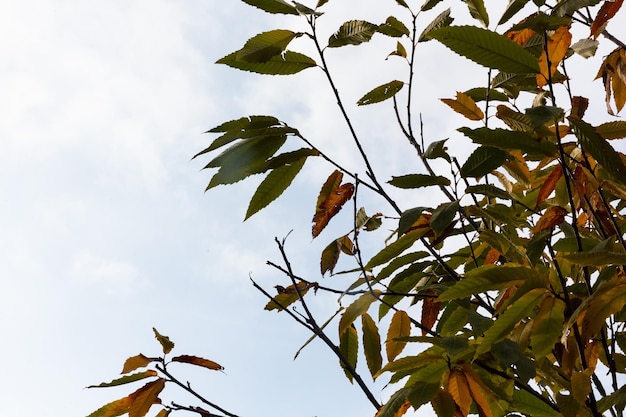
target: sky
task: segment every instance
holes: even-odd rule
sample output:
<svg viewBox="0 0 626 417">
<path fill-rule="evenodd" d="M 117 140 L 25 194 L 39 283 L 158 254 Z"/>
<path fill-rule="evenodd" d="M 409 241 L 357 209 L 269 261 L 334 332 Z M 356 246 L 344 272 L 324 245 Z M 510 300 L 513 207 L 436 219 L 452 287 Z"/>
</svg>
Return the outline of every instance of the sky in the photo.
<svg viewBox="0 0 626 417">
<path fill-rule="evenodd" d="M 266 260 L 281 261 L 273 239 L 287 237 L 287 251 L 297 273 L 341 287 L 349 284 L 349 277 L 320 278 L 318 270 L 318 253 L 341 232 L 341 216 L 317 239 L 311 240 L 310 227 L 317 191 L 332 168 L 320 161 L 312 161 L 280 201 L 243 223 L 247 203 L 259 181 L 255 179 L 203 193 L 211 173 L 200 170 L 208 160 L 190 160 L 213 139 L 203 132 L 227 120 L 251 114 L 274 114 L 356 170 L 362 169 L 319 71 L 311 69 L 292 77 L 269 77 L 235 71 L 213 62 L 242 46 L 251 35 L 275 28 L 303 28 L 298 18 L 267 15 L 238 1 L 190 0 L 180 1 L 0 0 L 0 139 L 0 209 L 0 327 L 3 377 L 0 381 L 0 416 L 85 416 L 106 403 L 129 393 L 131 388 L 88 390 L 84 387 L 117 378 L 126 358 L 141 353 L 155 357 L 160 349 L 152 334 L 153 326 L 176 342 L 175 354 L 191 354 L 214 360 L 225 367 L 225 373 L 174 368 L 210 399 L 241 417 L 374 415 L 373 409 L 359 390 L 348 383 L 332 354 L 319 343 L 310 344 L 294 362 L 293 356 L 310 335 L 284 315 L 262 311 L 267 301 L 250 283 L 250 277 L 269 289 L 287 279 L 265 264 Z M 432 42 L 425 45 L 417 67 L 417 111 L 423 112 L 428 140 L 448 138 L 463 121 L 437 100 L 474 86 L 484 71 Z M 396 42 L 377 35 L 369 46 L 330 51 L 328 57 L 345 102 L 353 103 L 371 88 L 404 74 L 399 60 L 384 60 Z M 403 146 L 391 146 L 401 139 L 388 105 L 348 109 L 382 179 L 418 170 Z M 366 0 L 355 9 L 348 2 L 330 1 L 318 28 L 329 35 L 345 20 L 358 17 L 380 23 L 390 14 L 381 4 L 400 14 L 393 0 Z M 601 82 L 582 84 L 580 94 L 594 97 L 597 118 L 605 118 Z M 338 309 L 336 300 L 315 296 L 310 303 L 324 319 Z M 195 404 L 181 392 L 168 388 L 163 400 Z M 362 197 L 369 214 L 385 206 L 375 198 Z M 592 78 L 598 68 L 579 58 L 581 72 Z M 391 392 L 380 382 L 372 387 L 382 401 Z M 471 150 L 461 141 L 455 147 L 461 161 Z M 390 224 L 371 239 L 384 239 L 394 227 Z M 403 207 L 421 205 L 397 193 Z M 311 52 L 300 39 L 293 49 Z M 468 20 L 466 11 L 457 8 L 459 21 Z M 624 27 L 616 27 L 613 34 L 626 38 Z M 420 196 L 426 206 L 432 196 Z"/>
</svg>

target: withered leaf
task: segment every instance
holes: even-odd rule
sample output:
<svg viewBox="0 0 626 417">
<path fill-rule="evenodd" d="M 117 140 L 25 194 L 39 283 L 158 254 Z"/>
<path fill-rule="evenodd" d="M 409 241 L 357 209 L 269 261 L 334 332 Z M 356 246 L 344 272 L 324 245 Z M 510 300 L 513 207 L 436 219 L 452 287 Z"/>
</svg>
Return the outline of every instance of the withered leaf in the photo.
<svg viewBox="0 0 626 417">
<path fill-rule="evenodd" d="M 318 205 L 313 220 L 312 234 L 315 239 L 327 225 L 332 218 L 340 211 L 342 207 L 352 196 L 354 192 L 354 185 L 350 183 L 346 183 L 332 189 Z M 323 192 L 325 187 L 322 187 Z"/>
<path fill-rule="evenodd" d="M 535 234 L 542 231 L 553 227 L 563 222 L 564 218 L 567 213 L 567 210 L 561 207 L 557 206 L 553 206 L 548 209 L 541 217 L 531 231 Z"/>
<path fill-rule="evenodd" d="M 186 363 L 199 366 L 213 370 L 223 370 L 224 367 L 213 361 L 199 357 L 190 355 L 181 355 L 170 359 L 174 362 Z"/>
</svg>

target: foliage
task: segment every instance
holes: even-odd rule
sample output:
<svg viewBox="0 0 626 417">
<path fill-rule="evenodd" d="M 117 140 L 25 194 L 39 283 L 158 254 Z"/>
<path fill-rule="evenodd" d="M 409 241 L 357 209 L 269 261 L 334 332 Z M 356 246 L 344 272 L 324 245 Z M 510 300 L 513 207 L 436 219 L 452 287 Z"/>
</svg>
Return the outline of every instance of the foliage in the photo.
<svg viewBox="0 0 626 417">
<path fill-rule="evenodd" d="M 600 38 L 618 47 L 598 64 L 609 114 L 619 113 L 626 103 L 626 46 L 606 30 L 622 7 L 622 0 L 534 0 L 534 13 L 524 16 L 529 0 L 511 0 L 497 24 L 518 20 L 506 30 L 492 30 L 484 0 L 463 0 L 477 25 L 454 26 L 451 8 L 422 21 L 443 0 L 428 0 L 418 9 L 408 0 L 395 0 L 394 15 L 380 24 L 359 20 L 346 21 L 332 34 L 320 34 L 316 25 L 329 0 L 318 0 L 315 7 L 282 0 L 243 0 L 265 12 L 292 15 L 308 25 L 302 32 L 278 29 L 255 35 L 239 49 L 216 62 L 256 74 L 289 75 L 308 69 L 324 72 L 366 171 L 357 176 L 295 128 L 273 116 L 253 115 L 228 121 L 206 132 L 217 136 L 197 157 L 220 150 L 205 167 L 216 170 L 206 189 L 262 174 L 266 175 L 249 202 L 247 219 L 282 195 L 312 156 L 328 161 L 330 175 L 322 180 L 313 214 L 312 237 L 316 238 L 350 201 L 355 213 L 343 234 L 333 238 L 320 255 L 320 274 L 352 274 L 355 282 L 348 288 L 333 288 L 295 275 L 284 250 L 285 240 L 275 240 L 284 264 L 267 263 L 286 275 L 287 286 L 277 285 L 275 295 L 252 282 L 268 299 L 266 309 L 280 311 L 307 328 L 336 354 L 348 379 L 357 384 L 375 408 L 371 415 L 395 417 L 429 403 L 439 417 L 456 416 L 620 416 L 626 405 L 626 391 L 619 385 L 626 372 L 626 242 L 626 158 L 610 141 L 626 138 L 626 123 L 614 120 L 595 125 L 585 120 L 589 99 L 571 94 L 570 83 L 592 80 L 569 80 L 566 67 L 577 57 L 593 58 Z M 408 145 L 425 170 L 381 181 L 372 168 L 363 138 L 357 135 L 326 61 L 327 49 L 367 44 L 375 35 L 391 38 L 392 50 L 388 57 L 405 61 L 408 77 L 365 89 L 357 105 L 392 105 L 402 136 L 395 146 Z M 469 122 L 457 130 L 477 146 L 462 164 L 445 147 L 455 139 L 428 141 L 416 130 L 413 103 L 416 67 L 422 43 L 435 41 L 484 68 L 489 82 L 441 100 Z M 165 374 L 131 394 L 98 410 L 91 416 L 144 415 L 166 382 L 177 382 L 165 370 L 165 359 L 138 356 L 124 373 L 155 363 L 157 370 L 128 375 L 102 387 Z M 354 300 L 321 326 L 306 301 L 319 293 Z M 359 235 L 379 228 L 383 222 L 395 232 L 369 260 L 362 257 Z M 388 193 L 392 186 L 420 201 L 422 188 L 439 190 L 442 199 L 435 204 L 430 192 L 427 206 L 403 207 Z M 379 404 L 362 374 L 364 369 L 375 379 L 386 377 L 394 388 L 385 404 Z M 293 39 L 309 39 L 318 55 L 314 58 L 288 49 Z M 367 209 L 359 207 L 358 194 L 362 191 L 381 196 L 384 204 Z M 572 43 L 573 26 L 587 26 L 590 37 Z M 334 273 L 340 257 L 352 259 L 353 269 Z M 199 358 L 185 356 L 172 359 L 215 369 Z M 338 317 L 338 334 L 331 338 L 325 329 Z M 165 413 L 179 409 L 212 416 L 205 410 L 166 406 Z M 409 343 L 424 348 L 418 353 L 404 354 Z M 442 172 L 435 172 L 435 158 L 449 164 Z M 356 363 L 361 351 L 366 363 Z"/>
</svg>

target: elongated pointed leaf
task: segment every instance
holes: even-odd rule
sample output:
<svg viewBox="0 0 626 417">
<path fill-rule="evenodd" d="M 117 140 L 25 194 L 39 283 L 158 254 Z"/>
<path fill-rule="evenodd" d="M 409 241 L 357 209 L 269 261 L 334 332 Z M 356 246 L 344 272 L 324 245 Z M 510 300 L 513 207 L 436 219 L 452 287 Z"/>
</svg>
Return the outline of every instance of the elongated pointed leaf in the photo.
<svg viewBox="0 0 626 417">
<path fill-rule="evenodd" d="M 477 121 L 481 120 L 485 117 L 483 111 L 479 108 L 471 97 L 461 92 L 457 92 L 457 96 L 456 99 L 439 99 L 453 109 L 456 112 L 464 116 L 470 120 Z"/>
<path fill-rule="evenodd" d="M 534 288 L 519 298 L 497 318 L 495 322 L 485 333 L 483 339 L 477 348 L 475 357 L 490 350 L 493 344 L 501 340 L 510 333 L 513 328 L 523 319 L 529 316 L 535 307 L 546 297 L 548 290 L 544 288 Z"/>
<path fill-rule="evenodd" d="M 599 4 L 602 0 L 562 0 L 556 5 L 552 11 L 553 15 L 559 16 L 563 16 L 572 15 L 576 11 L 581 9 Z"/>
<path fill-rule="evenodd" d="M 354 20 L 343 23 L 338 31 L 329 38 L 328 47 L 340 47 L 348 45 L 358 45 L 365 42 L 368 42 L 377 30 L 378 26 L 363 20 Z"/>
<path fill-rule="evenodd" d="M 530 0 L 509 0 L 509 3 L 502 16 L 498 22 L 498 25 L 501 25 L 505 23 L 525 6 Z"/>
<path fill-rule="evenodd" d="M 399 20 L 393 16 L 389 16 L 384 23 L 378 26 L 377 31 L 388 36 L 393 37 L 398 37 L 407 36 L 410 34 L 410 30 Z"/>
<path fill-rule="evenodd" d="M 346 183 L 333 189 L 331 192 L 318 206 L 312 220 L 313 221 L 312 232 L 313 238 L 317 237 L 328 224 L 333 217 L 339 212 L 345 203 L 351 199 L 355 189 L 354 185 L 350 183 Z"/>
<path fill-rule="evenodd" d="M 436 235 L 440 235 L 452 222 L 456 215 L 459 210 L 459 206 L 458 201 L 453 201 L 455 202 L 444 203 L 439 206 L 433 211 L 432 216 L 430 220 L 430 226 Z"/>
<path fill-rule="evenodd" d="M 320 263 L 320 268 L 322 276 L 327 272 L 332 273 L 339 259 L 340 253 L 340 244 L 336 238 L 322 251 Z"/>
<path fill-rule="evenodd" d="M 497 148 L 486 146 L 481 146 L 475 150 L 461 168 L 460 173 L 464 178 L 471 177 L 477 178 L 484 176 L 502 165 L 505 161 L 507 156 L 506 152 Z"/>
<path fill-rule="evenodd" d="M 570 121 L 575 128 L 574 132 L 584 150 L 590 154 L 599 163 L 604 167 L 608 175 L 616 181 L 626 184 L 626 169 L 619 155 L 615 150 L 604 138 L 599 135 L 591 125 L 579 119 L 571 117 Z"/>
<path fill-rule="evenodd" d="M 377 87 L 372 90 L 366 94 L 360 99 L 356 102 L 359 106 L 372 104 L 384 101 L 396 95 L 404 86 L 404 82 L 396 80 L 390 82 Z"/>
<path fill-rule="evenodd" d="M 354 324 L 351 324 L 340 336 L 339 350 L 350 366 L 354 369 L 356 369 L 358 354 L 358 335 Z M 351 383 L 353 380 L 353 376 L 341 360 L 340 364 Z"/>
<path fill-rule="evenodd" d="M 537 76 L 537 84 L 540 89 L 547 84 L 554 74 L 558 66 L 565 56 L 571 43 L 572 36 L 567 25 L 565 25 L 558 28 L 547 41 L 547 54 L 544 49 L 539 59 L 540 72 Z M 550 64 L 550 68 L 548 68 L 548 61 Z"/>
<path fill-rule="evenodd" d="M 613 121 L 611 122 L 607 122 L 595 127 L 595 131 L 602 137 L 607 140 L 616 139 L 626 138 L 626 121 Z"/>
<path fill-rule="evenodd" d="M 142 354 L 137 355 L 127 359 L 124 364 L 123 369 L 121 373 L 124 374 L 146 366 L 150 363 L 159 359 L 157 358 L 148 358 Z"/>
<path fill-rule="evenodd" d="M 297 15 L 299 14 L 296 8 L 283 0 L 242 0 L 243 2 L 256 7 L 265 11 L 269 13 L 276 14 L 288 14 Z"/>
<path fill-rule="evenodd" d="M 173 362 L 177 362 L 190 364 L 206 368 L 212 370 L 223 370 L 224 367 L 213 361 L 199 357 L 190 355 L 181 355 L 175 357 L 171 359 Z"/>
<path fill-rule="evenodd" d="M 393 176 L 392 180 L 388 181 L 389 184 L 402 189 L 411 189 L 432 186 L 450 186 L 450 181 L 447 177 L 422 174 L 407 174 L 409 175 L 397 176 Z"/>
<path fill-rule="evenodd" d="M 375 267 L 381 265 L 390 261 L 399 255 L 414 244 L 419 239 L 423 236 L 423 232 L 417 230 L 415 231 L 411 231 L 400 237 L 395 241 L 380 251 L 369 260 L 365 267 L 366 270 L 370 270 Z"/>
<path fill-rule="evenodd" d="M 346 309 L 342 315 L 339 324 L 339 335 L 343 334 L 354 321 L 360 316 L 366 313 L 370 307 L 372 303 L 379 299 L 369 291 L 361 296 L 346 308 Z"/>
<path fill-rule="evenodd" d="M 92 413 L 88 417 L 117 417 L 122 415 L 128 413 L 132 400 L 130 397 L 126 397 L 116 400 L 105 405 Z"/>
<path fill-rule="evenodd" d="M 520 150 L 525 153 L 534 154 L 539 154 L 547 156 L 552 156 L 556 155 L 557 149 L 555 144 L 546 140 L 538 141 L 529 135 L 523 132 L 513 131 L 502 129 L 493 129 L 485 128 L 471 129 L 464 127 L 457 130 L 467 136 L 475 143 L 505 150 Z"/>
<path fill-rule="evenodd" d="M 426 27 L 418 37 L 418 42 L 424 42 L 428 41 L 432 39 L 429 34 L 433 30 L 446 26 L 450 26 L 454 20 L 450 15 L 452 9 L 448 8 L 442 12 L 430 23 Z"/>
<path fill-rule="evenodd" d="M 477 20 L 486 28 L 489 24 L 489 17 L 487 11 L 485 7 L 484 0 L 463 0 L 467 5 L 469 10 L 472 17 Z"/>
<path fill-rule="evenodd" d="M 300 35 L 290 30 L 282 30 L 278 29 L 258 34 L 247 41 L 243 48 L 237 51 L 236 59 L 251 63 L 264 63 L 268 61 L 272 58 L 279 55 L 285 50 L 287 46 L 295 37 Z"/>
<path fill-rule="evenodd" d="M 472 26 L 449 26 L 430 31 L 430 36 L 436 39 L 455 52 L 483 66 L 514 74 L 535 73 L 540 72 L 537 59 L 522 47 L 498 33 Z"/>
<path fill-rule="evenodd" d="M 521 390 L 515 389 L 510 407 L 529 416 L 538 417 L 560 417 L 563 415 L 552 408 L 543 401 L 525 391 Z"/>
<path fill-rule="evenodd" d="M 140 380 L 158 375 L 156 371 L 152 370 L 148 370 L 146 371 L 140 372 L 119 378 L 107 383 L 101 383 L 98 385 L 93 385 L 86 387 L 89 388 L 109 387 L 121 385 L 134 382 Z"/>
<path fill-rule="evenodd" d="M 382 367 L 382 356 L 381 352 L 382 350 L 380 336 L 378 328 L 372 317 L 369 314 L 365 313 L 361 316 L 362 320 L 363 341 L 364 353 L 368 368 L 373 377 Z"/>
<path fill-rule="evenodd" d="M 411 323 L 408 315 L 404 310 L 399 310 L 393 315 L 387 335 L 387 338 L 385 343 L 388 362 L 393 361 L 403 350 L 407 342 L 400 340 L 395 340 L 410 336 L 410 331 Z"/>
<path fill-rule="evenodd" d="M 492 185 L 488 184 L 481 184 L 479 185 L 471 186 L 466 188 L 466 193 L 471 194 L 481 194 L 491 198 L 498 198 L 502 199 L 511 200 L 512 198 L 510 194 L 504 190 Z"/>
<path fill-rule="evenodd" d="M 161 401 L 158 396 L 165 386 L 165 381 L 162 377 L 155 381 L 148 383 L 133 393 L 129 395 L 132 401 L 129 408 L 129 417 L 144 417 L 147 413 L 153 404 L 160 404 Z"/>
<path fill-rule="evenodd" d="M 271 171 L 258 187 L 251 199 L 246 213 L 245 220 L 249 218 L 278 198 L 291 184 L 306 162 L 306 157 L 292 163 L 277 168 Z"/>
<path fill-rule="evenodd" d="M 551 296 L 547 296 L 543 301 L 538 312 L 533 318 L 533 322 L 531 338 L 532 351 L 535 358 L 539 358 L 543 357 L 551 352 L 555 345 L 559 340 L 564 321 L 565 303 L 561 300 Z"/>
<path fill-rule="evenodd" d="M 224 64 L 236 69 L 268 75 L 290 75 L 295 74 L 308 68 L 318 65 L 312 58 L 300 53 L 292 51 L 285 51 L 283 54 L 274 56 L 266 62 L 248 62 L 238 58 L 238 50 L 216 61 L 219 64 Z"/>
</svg>

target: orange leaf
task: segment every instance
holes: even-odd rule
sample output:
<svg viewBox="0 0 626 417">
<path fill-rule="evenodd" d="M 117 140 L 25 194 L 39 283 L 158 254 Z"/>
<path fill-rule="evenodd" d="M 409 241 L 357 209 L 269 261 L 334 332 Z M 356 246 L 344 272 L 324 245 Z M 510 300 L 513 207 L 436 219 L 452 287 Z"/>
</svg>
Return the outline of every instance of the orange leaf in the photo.
<svg viewBox="0 0 626 417">
<path fill-rule="evenodd" d="M 421 324 L 428 329 L 432 329 L 432 328 L 436 321 L 441 307 L 441 303 L 436 301 L 436 298 L 432 297 L 426 297 L 423 302 L 421 318 Z M 430 295 L 436 295 L 436 293 L 430 289 L 425 292 Z M 422 335 L 426 335 L 425 329 L 422 329 Z"/>
<path fill-rule="evenodd" d="M 478 121 L 484 119 L 484 113 L 477 105 L 471 97 L 461 92 L 457 92 L 457 99 L 439 99 L 443 102 L 452 108 L 455 112 L 459 113 L 467 118 L 471 120 Z"/>
<path fill-rule="evenodd" d="M 156 359 L 146 357 L 142 354 L 140 354 L 129 358 L 125 362 L 121 374 L 124 374 L 146 366 L 151 362 Z"/>
<path fill-rule="evenodd" d="M 469 412 L 472 400 L 467 382 L 462 372 L 454 368 L 450 373 L 448 380 L 448 390 L 458 407 L 463 417 L 467 416 Z"/>
<path fill-rule="evenodd" d="M 556 165 L 552 172 L 548 176 L 542 185 L 539 191 L 537 201 L 535 207 L 536 210 L 551 194 L 554 190 L 558 181 L 562 177 L 563 173 L 561 165 Z"/>
<path fill-rule="evenodd" d="M 385 343 L 386 347 L 387 357 L 389 362 L 393 361 L 403 350 L 407 342 L 394 340 L 398 338 L 408 337 L 410 334 L 410 320 L 408 314 L 404 311 L 398 309 L 392 318 Z"/>
<path fill-rule="evenodd" d="M 132 401 L 130 397 L 125 397 L 114 401 L 107 404 L 90 414 L 88 417 L 115 417 L 129 412 L 128 411 Z"/>
<path fill-rule="evenodd" d="M 191 364 L 207 368 L 213 370 L 223 370 L 224 367 L 210 360 L 205 359 L 200 357 L 188 355 L 181 355 L 170 359 L 175 362 L 179 362 Z"/>
<path fill-rule="evenodd" d="M 500 252 L 497 250 L 493 248 L 491 248 L 487 254 L 484 263 L 484 265 L 492 265 L 496 263 L 500 256 Z"/>
<path fill-rule="evenodd" d="M 510 31 L 505 34 L 506 37 L 521 46 L 524 46 L 528 40 L 534 36 L 536 32 L 529 28 L 525 28 L 521 30 Z"/>
<path fill-rule="evenodd" d="M 153 404 L 160 404 L 161 400 L 157 397 L 163 389 L 165 385 L 165 381 L 162 377 L 152 382 L 148 383 L 133 393 L 128 396 L 132 400 L 129 410 L 129 417 L 144 417 L 147 413 Z"/>
<path fill-rule="evenodd" d="M 597 15 L 590 29 L 590 36 L 596 37 L 603 32 L 606 25 L 611 18 L 614 17 L 621 7 L 624 0 L 607 0 L 602 6 L 599 10 Z"/>
<path fill-rule="evenodd" d="M 567 26 L 560 26 L 547 41 L 547 55 L 545 49 L 542 53 L 539 59 L 539 65 L 541 72 L 536 77 L 538 87 L 541 88 L 546 85 L 548 81 L 555 72 L 557 67 L 563 59 L 571 43 L 572 36 Z M 548 63 L 551 65 L 548 71 Z"/>
<path fill-rule="evenodd" d="M 463 373 L 464 376 L 467 382 L 471 397 L 479 410 L 479 415 L 482 417 L 492 417 L 493 415 L 490 407 L 489 402 L 485 396 L 481 388 L 481 381 L 474 379 L 479 377 L 473 373 Z"/>
<path fill-rule="evenodd" d="M 567 213 L 567 210 L 561 207 L 557 206 L 553 206 L 548 209 L 538 221 L 534 228 L 531 230 L 535 234 L 542 231 L 553 227 L 563 222 L 564 218 Z"/>
<path fill-rule="evenodd" d="M 312 221 L 313 221 L 312 234 L 315 239 L 327 225 L 332 218 L 340 211 L 342 207 L 352 196 L 354 192 L 354 185 L 350 183 L 346 183 L 337 187 L 336 187 L 319 203 Z"/>
</svg>

